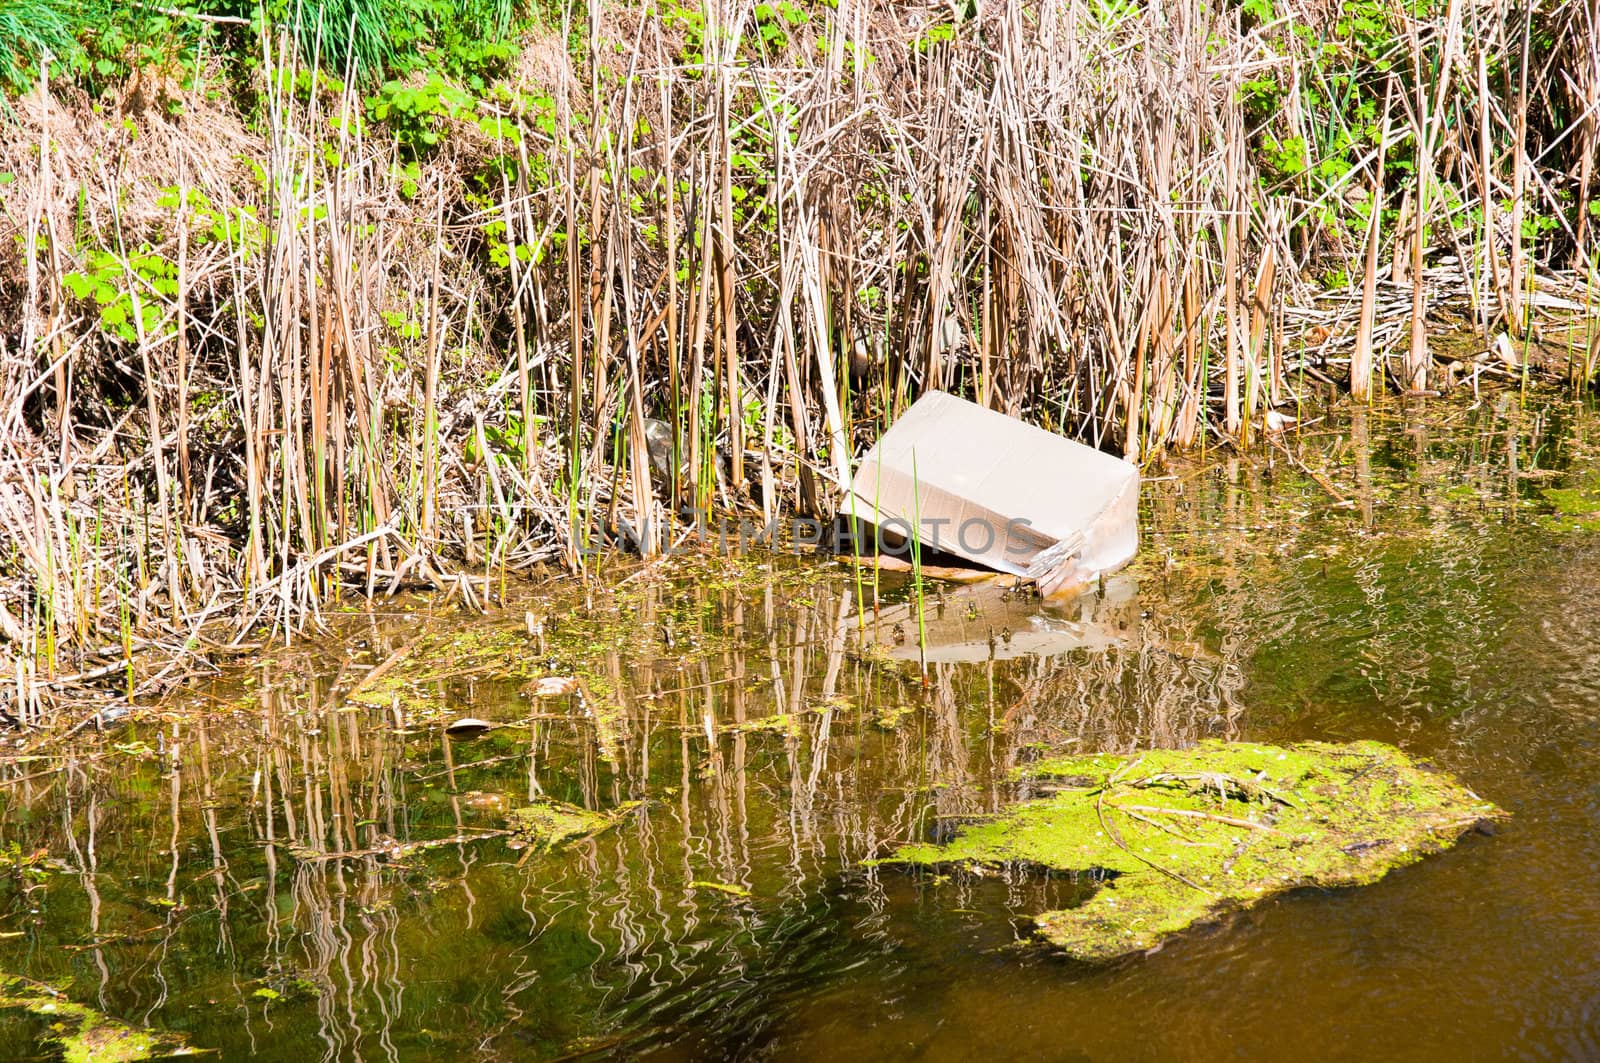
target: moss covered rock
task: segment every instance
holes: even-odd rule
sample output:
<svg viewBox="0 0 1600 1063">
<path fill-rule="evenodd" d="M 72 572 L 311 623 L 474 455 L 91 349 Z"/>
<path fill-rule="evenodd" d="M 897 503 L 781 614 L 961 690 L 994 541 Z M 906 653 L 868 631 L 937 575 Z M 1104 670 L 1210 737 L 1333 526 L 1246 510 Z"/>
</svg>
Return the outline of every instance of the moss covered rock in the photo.
<svg viewBox="0 0 1600 1063">
<path fill-rule="evenodd" d="M 1504 814 L 1447 775 L 1421 766 L 1394 747 L 1379 743 L 1271 745 L 1212 741 L 1184 750 L 1153 750 L 1127 755 L 1083 755 L 1041 761 L 1026 768 L 1025 783 L 1049 795 L 1021 802 L 995 818 L 968 825 L 948 843 L 906 845 L 879 863 L 978 870 L 1010 865 L 1097 875 L 1105 882 L 1083 905 L 1034 917 L 1039 936 L 1074 958 L 1101 962 L 1151 948 L 1173 933 L 1292 888 L 1363 885 L 1454 843 L 1466 830 Z"/>
</svg>

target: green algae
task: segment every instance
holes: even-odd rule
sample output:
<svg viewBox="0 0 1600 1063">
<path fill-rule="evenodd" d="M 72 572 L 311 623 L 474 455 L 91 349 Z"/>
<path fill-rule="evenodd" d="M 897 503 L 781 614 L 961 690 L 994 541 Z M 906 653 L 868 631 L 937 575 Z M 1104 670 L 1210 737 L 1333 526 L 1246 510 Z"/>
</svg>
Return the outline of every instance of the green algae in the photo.
<svg viewBox="0 0 1600 1063">
<path fill-rule="evenodd" d="M 1558 488 L 1551 487 L 1542 489 L 1540 493 L 1554 508 L 1557 514 L 1564 516 L 1579 516 L 1600 513 L 1600 478 L 1594 478 L 1576 487 Z"/>
<path fill-rule="evenodd" d="M 980 870 L 1010 865 L 1089 874 L 1106 882 L 1079 907 L 1041 913 L 1033 919 L 1039 936 L 1068 955 L 1085 961 L 1105 961 L 1157 947 L 1167 936 L 1293 888 L 1363 885 L 1449 846 L 1478 823 L 1504 814 L 1447 775 L 1420 766 L 1394 747 L 1375 742 L 1298 744 L 1290 747 L 1209 741 L 1188 749 L 1076 756 L 1040 761 L 1025 768 L 1024 785 L 1055 792 L 1017 804 L 997 817 L 967 826 L 949 843 L 905 845 L 880 864 Z"/>
<path fill-rule="evenodd" d="M 707 890 L 721 893 L 733 897 L 744 899 L 751 898 L 751 890 L 738 885 L 715 881 L 703 880 L 695 880 L 688 883 L 688 889 L 693 890 Z"/>
<path fill-rule="evenodd" d="M 68 999 L 57 990 L 16 976 L 0 973 L 0 1009 L 21 1009 L 49 1021 L 49 1039 L 58 1045 L 66 1063 L 118 1063 L 193 1054 L 178 1037 L 132 1026 Z"/>
<path fill-rule="evenodd" d="M 1558 534 L 1592 534 L 1600 532 L 1600 513 L 1578 516 L 1546 515 L 1537 519 L 1536 523 L 1543 530 Z"/>
<path fill-rule="evenodd" d="M 897 731 L 914 712 L 913 706 L 900 702 L 892 703 L 885 702 L 879 704 L 872 718 L 872 722 L 879 728 L 886 731 Z"/>
<path fill-rule="evenodd" d="M 828 570 L 761 553 L 737 557 L 708 553 L 675 555 L 644 569 L 587 587 L 574 586 L 526 611 L 521 622 L 461 624 L 435 619 L 390 656 L 377 661 L 343 693 L 346 708 L 398 711 L 408 727 L 427 722 L 449 710 L 451 683 L 470 679 L 519 685 L 531 697 L 540 679 L 571 676 L 581 681 L 584 718 L 593 723 L 602 759 L 614 762 L 617 730 L 624 711 L 611 690 L 615 671 L 624 664 L 668 660 L 681 669 L 734 649 L 740 640 L 722 612 L 721 592 L 758 594 L 795 593 L 828 581 Z M 697 594 L 669 593 L 682 585 L 694 585 Z"/>
<path fill-rule="evenodd" d="M 719 729 L 722 733 L 729 734 L 743 733 L 747 734 L 764 733 L 792 736 L 800 734 L 800 718 L 793 713 L 779 712 L 765 717 L 722 725 Z"/>
<path fill-rule="evenodd" d="M 1535 523 L 1544 530 L 1556 533 L 1592 533 L 1600 531 L 1600 477 L 1591 476 L 1577 486 L 1560 488 L 1550 487 L 1541 489 L 1540 494 L 1554 512 L 1535 517 Z"/>
<path fill-rule="evenodd" d="M 507 825 L 514 838 L 523 844 L 542 849 L 554 849 L 572 841 L 593 836 L 615 826 L 622 814 L 637 806 L 632 803 L 622 806 L 610 813 L 602 813 L 547 799 L 508 812 Z"/>
</svg>

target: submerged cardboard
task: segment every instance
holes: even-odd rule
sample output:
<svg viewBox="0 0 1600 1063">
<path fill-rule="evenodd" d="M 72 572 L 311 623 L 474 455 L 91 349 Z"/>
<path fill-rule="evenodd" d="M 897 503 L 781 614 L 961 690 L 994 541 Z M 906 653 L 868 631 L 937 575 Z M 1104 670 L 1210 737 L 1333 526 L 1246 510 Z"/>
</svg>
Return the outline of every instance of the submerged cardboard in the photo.
<svg viewBox="0 0 1600 1063">
<path fill-rule="evenodd" d="M 1044 605 L 1024 594 L 1011 593 L 1009 578 L 995 577 L 983 584 L 957 588 L 925 602 L 920 616 L 914 603 L 900 603 L 863 610 L 860 619 L 862 644 L 889 658 L 934 663 L 970 663 L 1030 656 L 1054 656 L 1076 650 L 1096 651 L 1132 643 L 1139 637 L 1141 623 L 1136 581 L 1125 572 L 1107 579 L 1103 594 L 1085 594 L 1065 605 Z"/>
<path fill-rule="evenodd" d="M 1045 594 L 1068 592 L 1126 564 L 1137 551 L 1138 470 L 1132 464 L 948 394 L 930 391 L 915 403 L 862 459 L 842 509 L 848 515 L 990 568 L 1036 580 Z"/>
</svg>

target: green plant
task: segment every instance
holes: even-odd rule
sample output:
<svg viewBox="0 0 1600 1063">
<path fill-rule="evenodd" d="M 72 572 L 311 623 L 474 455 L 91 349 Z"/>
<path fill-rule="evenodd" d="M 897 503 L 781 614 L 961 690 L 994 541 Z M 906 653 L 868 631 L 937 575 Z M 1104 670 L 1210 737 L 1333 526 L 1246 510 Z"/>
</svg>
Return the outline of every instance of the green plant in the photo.
<svg viewBox="0 0 1600 1063">
<path fill-rule="evenodd" d="M 86 269 L 65 274 L 61 282 L 77 299 L 93 301 L 99 309 L 98 320 L 103 330 L 129 343 L 137 342 L 141 331 L 148 335 L 155 331 L 163 316 L 162 298 L 177 294 L 176 264 L 146 247 L 124 261 L 118 254 L 102 249 L 93 249 L 86 255 Z"/>
<path fill-rule="evenodd" d="M 777 49 L 785 48 L 789 42 L 789 33 L 810 20 L 810 15 L 805 9 L 790 0 L 779 0 L 778 4 L 762 3 L 755 7 L 754 16 L 758 34 L 762 44 Z"/>
<path fill-rule="evenodd" d="M 302 58 L 318 57 L 320 66 L 342 72 L 348 69 L 359 81 L 368 82 L 387 73 L 403 73 L 429 66 L 464 80 L 479 92 L 495 77 L 505 73 L 517 49 L 508 40 L 518 11 L 511 0 L 467 0 L 463 4 L 442 0 L 276 0 L 267 10 L 269 20 L 290 27 Z"/>
<path fill-rule="evenodd" d="M 316 56 L 320 66 L 342 71 L 349 69 L 358 77 L 374 76 L 391 66 L 396 57 L 391 28 L 403 12 L 384 0 L 310 0 L 293 4 L 283 20 L 291 27 L 300 54 L 308 60 Z"/>
<path fill-rule="evenodd" d="M 78 6 L 65 0 L 8 0 L 0 5 L 0 90 L 7 94 L 20 95 L 38 81 L 41 61 L 48 57 L 58 62 L 74 57 L 79 51 L 72 15 Z"/>
<path fill-rule="evenodd" d="M 184 89 L 194 88 L 200 67 L 199 56 L 230 51 L 226 35 L 242 27 L 185 17 L 185 11 L 194 10 L 238 20 L 255 10 L 243 0 L 194 0 L 169 7 L 145 4 L 123 4 L 110 0 L 81 0 L 70 6 L 70 29 L 74 36 L 74 46 L 58 55 L 52 73 L 57 76 L 71 76 L 94 96 L 119 87 L 130 77 L 143 72 L 158 72 Z M 237 33 L 236 45 L 253 39 L 246 33 Z M 179 101 L 171 99 L 163 101 L 170 111 L 177 109 Z"/>
<path fill-rule="evenodd" d="M 371 118 L 388 124 L 403 149 L 413 155 L 426 153 L 438 146 L 451 120 L 473 116 L 476 102 L 472 95 L 435 72 L 430 72 L 421 85 L 412 85 L 396 80 L 387 81 L 367 103 Z"/>
</svg>

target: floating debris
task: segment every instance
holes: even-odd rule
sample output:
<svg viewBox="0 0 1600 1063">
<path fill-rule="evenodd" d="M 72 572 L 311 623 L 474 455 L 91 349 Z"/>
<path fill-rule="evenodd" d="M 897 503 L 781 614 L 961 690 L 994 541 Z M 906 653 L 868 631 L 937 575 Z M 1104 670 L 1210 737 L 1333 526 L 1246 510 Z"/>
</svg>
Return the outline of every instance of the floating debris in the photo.
<svg viewBox="0 0 1600 1063">
<path fill-rule="evenodd" d="M 722 724 L 717 730 L 724 734 L 746 734 L 765 733 L 792 736 L 798 736 L 801 732 L 801 717 L 821 711 L 817 709 L 804 709 L 798 714 L 787 712 L 780 712 L 767 716 L 743 721 Z"/>
<path fill-rule="evenodd" d="M 555 698 L 568 696 L 580 690 L 581 686 L 580 682 L 577 678 L 569 676 L 546 676 L 535 681 L 531 686 L 530 691 L 535 698 Z"/>
<path fill-rule="evenodd" d="M 967 826 L 948 843 L 904 846 L 881 864 L 982 870 L 1011 865 L 1102 875 L 1106 881 L 1083 905 L 1034 917 L 1039 937 L 1079 960 L 1105 961 L 1154 948 L 1169 936 L 1227 912 L 1252 906 L 1275 894 L 1304 886 L 1327 887 L 1370 884 L 1393 870 L 1451 846 L 1465 832 L 1505 814 L 1448 776 L 1419 766 L 1398 749 L 1378 742 L 1298 744 L 1290 747 L 1209 741 L 1186 750 L 1076 756 L 1040 761 L 1025 768 L 1028 784 L 1054 795 L 1021 803 L 992 819 Z"/>
<path fill-rule="evenodd" d="M 469 717 L 464 717 L 452 721 L 445 727 L 445 732 L 452 737 L 463 738 L 475 737 L 485 733 L 493 728 L 494 724 L 485 720 Z"/>
<path fill-rule="evenodd" d="M 741 886 L 721 882 L 701 880 L 694 880 L 687 885 L 690 890 L 706 890 L 718 892 L 738 898 L 748 898 L 752 895 L 750 890 Z"/>
<path fill-rule="evenodd" d="M 505 795 L 500 793 L 481 791 L 469 791 L 461 794 L 462 803 L 468 807 L 479 811 L 504 812 L 509 806 L 509 802 Z"/>
<path fill-rule="evenodd" d="M 919 398 L 862 458 L 840 512 L 875 525 L 881 531 L 916 539 L 918 547 L 949 553 L 995 570 L 1035 580 L 1045 595 L 1070 593 L 1127 564 L 1137 551 L 1138 468 L 1133 464 L 945 392 L 929 391 Z"/>
<path fill-rule="evenodd" d="M 555 801 L 548 800 L 511 810 L 506 820 L 516 846 L 540 849 L 555 849 L 568 842 L 592 836 L 614 826 L 623 814 L 637 807 L 637 802 L 625 803 L 609 813 L 602 813 Z"/>
</svg>

